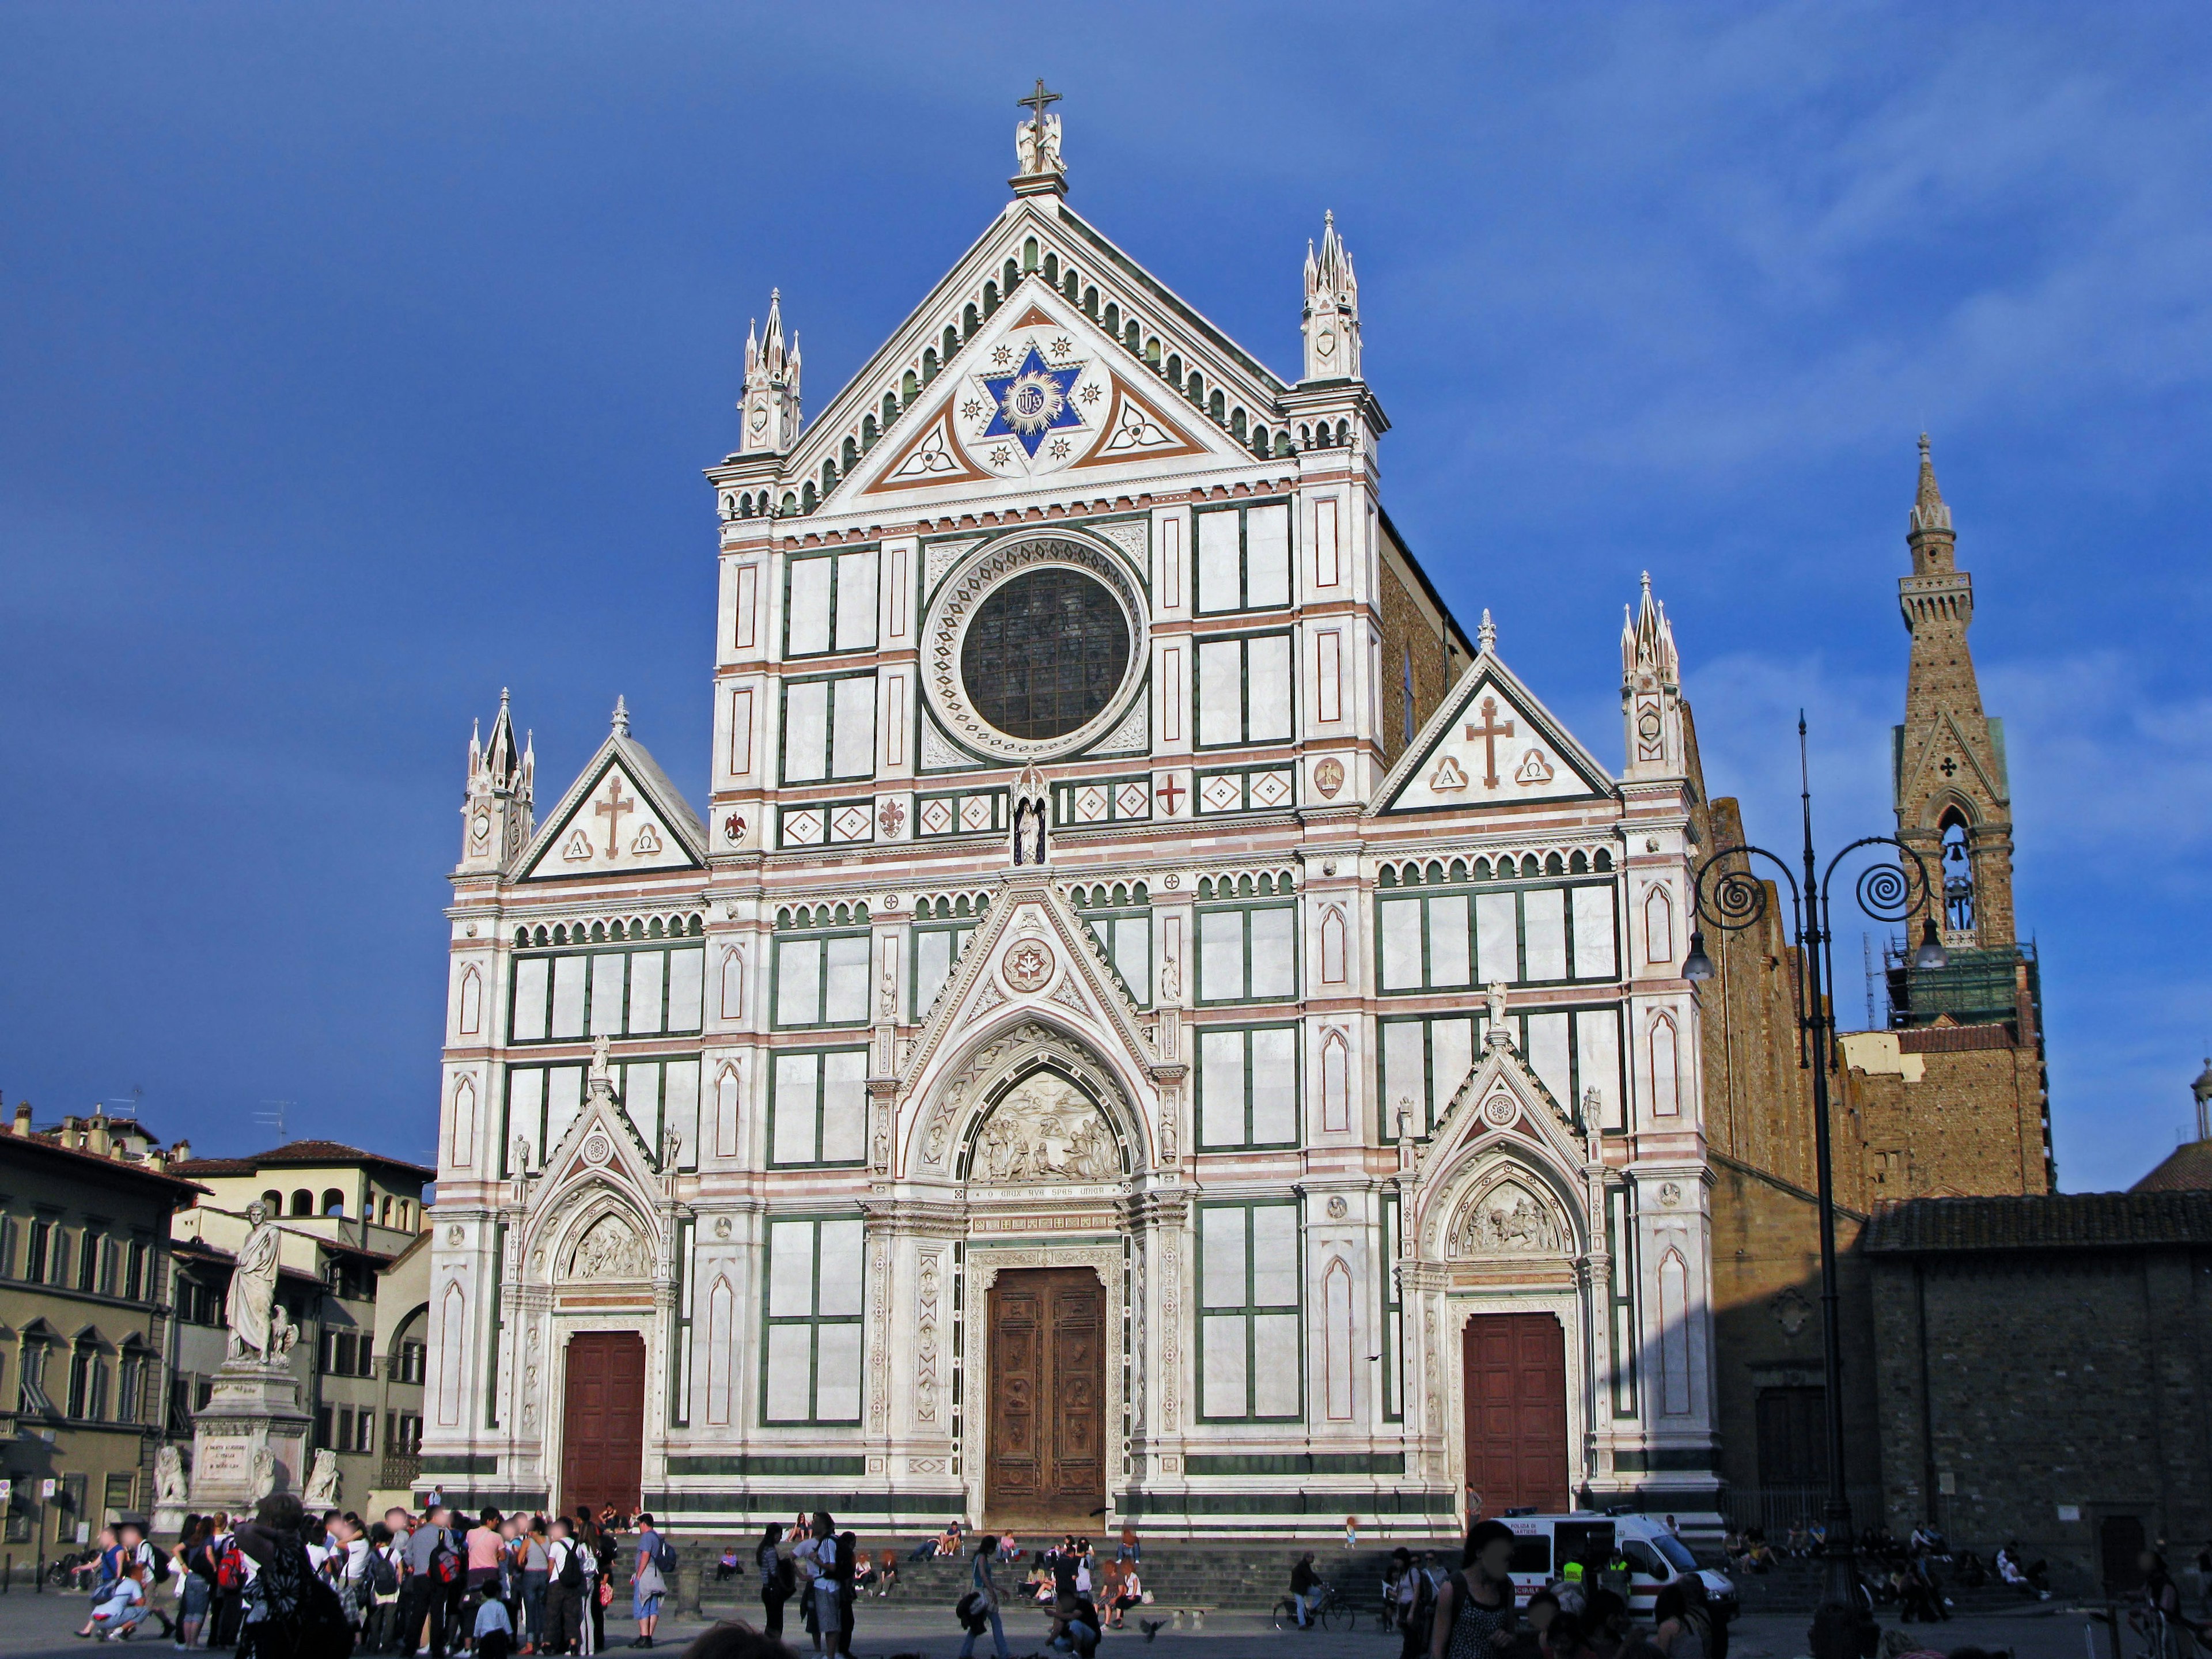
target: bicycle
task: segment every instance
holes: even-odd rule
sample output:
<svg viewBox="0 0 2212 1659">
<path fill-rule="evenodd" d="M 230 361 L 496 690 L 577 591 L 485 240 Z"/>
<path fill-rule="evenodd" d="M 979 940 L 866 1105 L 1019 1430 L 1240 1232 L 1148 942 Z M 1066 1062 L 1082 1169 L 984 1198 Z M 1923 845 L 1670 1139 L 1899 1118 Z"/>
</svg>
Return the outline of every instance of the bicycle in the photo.
<svg viewBox="0 0 2212 1659">
<path fill-rule="evenodd" d="M 1333 1583 L 1324 1583 L 1318 1586 L 1318 1602 L 1308 1611 L 1307 1620 L 1324 1630 L 1349 1632 L 1356 1623 L 1357 1611 L 1352 1603 L 1340 1594 Z M 1273 1626 L 1278 1631 L 1294 1629 L 1298 1626 L 1297 1598 L 1286 1595 L 1278 1599 L 1271 1613 Z"/>
</svg>

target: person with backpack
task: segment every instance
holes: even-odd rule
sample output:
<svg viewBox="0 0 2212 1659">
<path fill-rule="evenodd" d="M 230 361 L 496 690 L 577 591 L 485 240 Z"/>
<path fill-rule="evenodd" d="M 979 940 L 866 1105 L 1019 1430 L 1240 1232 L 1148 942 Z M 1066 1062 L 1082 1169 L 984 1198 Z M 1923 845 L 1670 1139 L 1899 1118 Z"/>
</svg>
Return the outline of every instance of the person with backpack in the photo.
<svg viewBox="0 0 2212 1659">
<path fill-rule="evenodd" d="M 544 1651 L 544 1630 L 550 1571 L 546 1524 L 542 1516 L 532 1516 L 518 1539 L 517 1556 L 520 1563 L 524 1654 Z"/>
<path fill-rule="evenodd" d="M 214 1595 L 215 1569 L 207 1550 L 216 1534 L 213 1516 L 188 1517 L 187 1525 L 173 1559 L 181 1577 L 177 1642 L 186 1649 L 196 1645 Z"/>
<path fill-rule="evenodd" d="M 676 1570 L 677 1558 L 673 1547 L 657 1531 L 652 1514 L 641 1511 L 633 1579 L 633 1615 L 638 1624 L 639 1636 L 630 1644 L 631 1647 L 651 1649 L 661 1604 L 670 1587 L 670 1578 Z"/>
<path fill-rule="evenodd" d="M 400 1603 L 399 1652 L 410 1656 L 421 1651 L 426 1634 L 431 1659 L 446 1659 L 450 1636 L 458 1646 L 465 1633 L 452 1626 L 453 1602 L 459 1584 L 463 1559 L 451 1530 L 452 1510 L 439 1505 L 410 1534 L 403 1555 L 407 1572 Z"/>
<path fill-rule="evenodd" d="M 538 1650 L 540 1654 L 568 1654 L 575 1646 L 581 1621 L 582 1601 L 586 1584 L 583 1551 L 572 1536 L 571 1523 L 566 1516 L 556 1516 L 550 1522 L 545 1550 L 546 1577 L 542 1602 L 542 1623 Z"/>
<path fill-rule="evenodd" d="M 605 1613 L 613 1600 L 612 1576 L 617 1547 L 610 1530 L 597 1522 L 587 1506 L 579 1506 L 577 1538 L 585 1546 L 588 1559 L 585 1566 L 592 1579 L 587 1590 L 584 1650 L 594 1654 L 605 1650 Z"/>
<path fill-rule="evenodd" d="M 976 1642 L 987 1627 L 990 1630 L 998 1659 L 1011 1659 L 1000 1613 L 999 1594 L 990 1568 L 999 1546 L 996 1536 L 979 1532 L 975 1540 L 970 1590 L 957 1605 L 955 1610 L 966 1632 L 958 1659 L 973 1659 Z"/>
<path fill-rule="evenodd" d="M 240 1659 L 349 1659 L 354 1639 L 336 1595 L 310 1566 L 305 1547 L 306 1516 L 297 1495 L 280 1492 L 261 1499 L 253 1520 L 238 1528 L 238 1547 L 258 1566 L 246 1594 L 246 1613 L 240 1641 Z"/>
<path fill-rule="evenodd" d="M 391 1645 L 401 1586 L 399 1549 L 388 1522 L 373 1522 L 367 1531 L 362 1586 L 364 1601 L 361 1650 L 370 1653 L 383 1653 Z"/>
<path fill-rule="evenodd" d="M 778 1548 L 785 1528 L 779 1523 L 769 1522 L 757 1547 L 756 1557 L 764 1612 L 763 1635 L 779 1642 L 782 1636 L 785 1605 L 798 1586 L 795 1565 Z"/>
</svg>

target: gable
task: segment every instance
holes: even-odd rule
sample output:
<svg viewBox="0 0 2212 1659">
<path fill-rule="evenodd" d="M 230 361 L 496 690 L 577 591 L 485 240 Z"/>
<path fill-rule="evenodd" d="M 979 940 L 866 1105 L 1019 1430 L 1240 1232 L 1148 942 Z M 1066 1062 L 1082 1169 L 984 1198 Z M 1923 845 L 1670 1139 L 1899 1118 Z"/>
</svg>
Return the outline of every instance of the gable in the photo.
<svg viewBox="0 0 2212 1659">
<path fill-rule="evenodd" d="M 688 807 L 668 798 L 672 793 L 665 781 L 611 746 L 602 751 L 536 837 L 518 878 L 530 880 L 702 867 Z"/>
<path fill-rule="evenodd" d="M 1066 471 L 1103 467 L 1181 471 L 1196 457 L 1243 465 L 1255 458 L 1168 387 L 1158 374 L 1063 295 L 1042 283 L 1024 283 L 960 350 L 890 434 L 854 471 L 846 488 L 850 500 L 927 498 L 930 491 L 964 492 L 974 485 L 1024 484 Z"/>
<path fill-rule="evenodd" d="M 1436 811 L 1610 795 L 1613 786 L 1602 768 L 1502 663 L 1486 651 L 1476 659 L 1392 771 L 1380 794 L 1382 811 Z"/>
</svg>

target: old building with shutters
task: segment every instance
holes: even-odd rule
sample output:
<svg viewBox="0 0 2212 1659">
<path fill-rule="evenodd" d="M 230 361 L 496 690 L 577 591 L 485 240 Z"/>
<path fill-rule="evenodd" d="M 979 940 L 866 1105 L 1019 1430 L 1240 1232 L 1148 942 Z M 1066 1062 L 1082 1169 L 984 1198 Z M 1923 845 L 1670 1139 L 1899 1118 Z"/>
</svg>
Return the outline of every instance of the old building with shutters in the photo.
<svg viewBox="0 0 2212 1659">
<path fill-rule="evenodd" d="M 1715 1504 L 1707 1158 L 1699 1006 L 1685 981 L 1692 764 L 1674 634 L 1646 584 L 1620 641 L 1625 759 L 1612 766 L 1551 714 L 1485 618 L 1471 637 L 1450 615 L 1382 509 L 1376 456 L 1389 422 L 1361 372 L 1358 284 L 1333 221 L 1304 264 L 1302 376 L 1279 378 L 1068 205 L 1057 117 L 1024 121 L 1012 200 L 938 286 L 811 422 L 780 295 L 746 342 L 738 447 L 707 470 L 719 516 L 709 802 L 696 811 L 617 711 L 601 746 L 543 819 L 507 704 L 471 750 L 454 895 L 429 1290 L 431 1352 L 419 1486 L 469 1504 L 643 1504 L 683 1527 L 754 1525 L 821 1504 L 863 1527 L 975 1521 L 1247 1534 L 1359 1515 L 1447 1531 L 1466 1508 L 1625 1502 L 1692 1516 Z"/>
</svg>

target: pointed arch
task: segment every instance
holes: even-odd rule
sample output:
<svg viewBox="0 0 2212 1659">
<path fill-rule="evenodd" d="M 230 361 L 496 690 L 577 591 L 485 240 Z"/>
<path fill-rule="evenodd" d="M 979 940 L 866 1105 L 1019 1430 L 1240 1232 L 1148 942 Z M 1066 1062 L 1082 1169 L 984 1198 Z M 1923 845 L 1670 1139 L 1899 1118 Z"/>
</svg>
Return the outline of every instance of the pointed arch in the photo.
<svg viewBox="0 0 2212 1659">
<path fill-rule="evenodd" d="M 477 1091 L 473 1079 L 465 1073 L 458 1079 L 453 1093 L 448 1147 L 449 1164 L 456 1169 L 470 1167 L 473 1156 L 477 1128 Z"/>
<path fill-rule="evenodd" d="M 441 1299 L 438 1325 L 432 1346 L 438 1357 L 436 1390 L 436 1419 L 442 1427 L 457 1427 L 460 1421 L 463 1352 L 467 1328 L 465 1316 L 466 1297 L 459 1282 L 449 1282 Z"/>
<path fill-rule="evenodd" d="M 1341 1256 L 1332 1256 L 1323 1276 L 1324 1374 L 1324 1402 L 1328 1421 L 1350 1421 L 1353 1417 L 1354 1320 L 1352 1276 Z"/>
<path fill-rule="evenodd" d="M 720 966 L 720 992 L 721 1017 L 727 1020 L 739 1020 L 744 1017 L 744 952 L 741 946 L 732 945 L 724 950 Z"/>
<path fill-rule="evenodd" d="M 707 1324 L 706 1418 L 709 1427 L 726 1427 L 732 1421 L 732 1382 L 734 1368 L 735 1295 L 726 1276 L 718 1273 L 709 1293 Z"/>
<path fill-rule="evenodd" d="M 1670 1246 L 1658 1266 L 1657 1274 L 1661 1389 L 1661 1414 L 1687 1415 L 1692 1408 L 1688 1273 L 1686 1262 L 1679 1249 Z"/>
<path fill-rule="evenodd" d="M 965 1158 L 980 1123 L 1006 1091 L 1046 1060 L 1093 1098 L 1121 1144 L 1131 1172 L 1149 1167 L 1164 1155 L 1154 1144 L 1149 1115 L 1139 1108 L 1141 1085 L 1112 1054 L 1062 1020 L 1031 1007 L 1014 1011 L 966 1036 L 966 1041 L 934 1061 L 906 1099 L 901 1168 L 918 1163 L 949 1171 Z"/>
<path fill-rule="evenodd" d="M 483 981 L 477 968 L 471 964 L 463 973 L 459 998 L 458 1030 L 459 1035 L 468 1036 L 479 1035 L 482 1021 Z"/>
<path fill-rule="evenodd" d="M 1346 981 L 1347 975 L 1347 927 L 1344 911 L 1340 907 L 1331 905 L 1323 913 L 1321 928 L 1321 977 L 1324 983 L 1339 984 Z"/>
<path fill-rule="evenodd" d="M 1342 1030 L 1331 1028 L 1323 1037 L 1321 1057 L 1322 1130 L 1325 1133 L 1345 1133 L 1351 1129 L 1349 1046 Z"/>
<path fill-rule="evenodd" d="M 1649 1061 L 1653 1113 L 1660 1117 L 1679 1115 L 1680 1109 L 1679 1040 L 1676 1026 L 1671 1016 L 1662 1012 L 1653 1015 L 1649 1030 Z"/>
<path fill-rule="evenodd" d="M 715 1152 L 718 1157 L 736 1157 L 739 1151 L 738 1129 L 741 1092 L 738 1068 L 735 1060 L 726 1061 L 716 1074 L 714 1094 Z"/>
<path fill-rule="evenodd" d="M 1654 884 L 1647 891 L 1644 905 L 1644 927 L 1646 960 L 1650 964 L 1671 964 L 1677 959 L 1673 939 L 1674 916 L 1671 896 L 1665 884 Z"/>
</svg>

